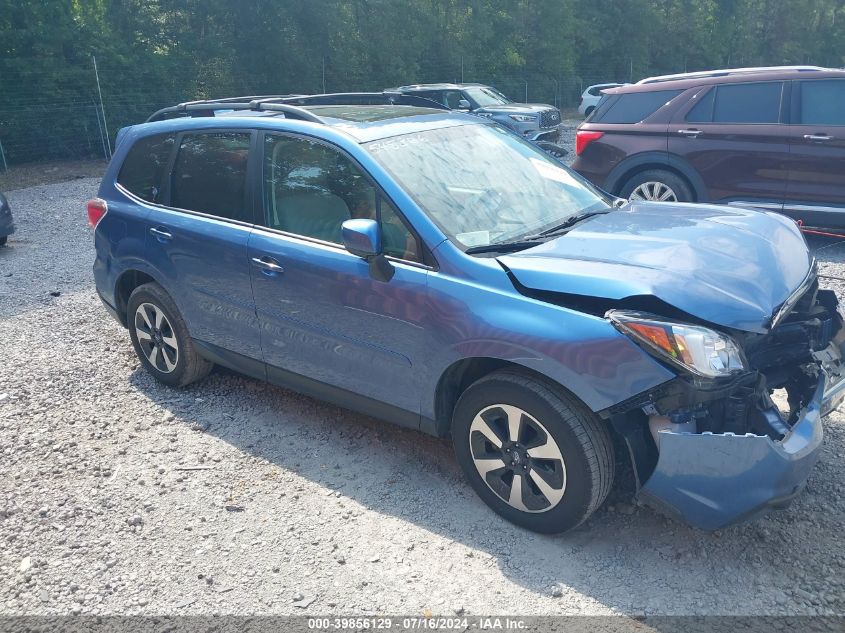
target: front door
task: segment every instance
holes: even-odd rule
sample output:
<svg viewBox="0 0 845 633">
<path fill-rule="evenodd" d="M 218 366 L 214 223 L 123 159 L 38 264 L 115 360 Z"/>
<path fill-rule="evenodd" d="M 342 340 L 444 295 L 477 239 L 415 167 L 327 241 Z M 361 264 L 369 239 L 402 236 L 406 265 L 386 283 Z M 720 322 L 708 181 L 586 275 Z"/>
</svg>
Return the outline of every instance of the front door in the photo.
<svg viewBox="0 0 845 633">
<path fill-rule="evenodd" d="M 420 243 L 394 208 L 352 159 L 333 146 L 297 136 L 268 133 L 263 138 L 264 228 L 256 228 L 248 243 L 254 293 L 261 330 L 261 341 L 269 378 L 307 393 L 379 415 L 379 406 L 389 407 L 388 416 L 413 427 L 419 423 L 420 395 L 417 373 L 425 352 L 426 289 L 428 269 L 420 263 Z M 367 262 L 347 252 L 341 244 L 341 223 L 349 218 L 380 219 L 386 254 L 390 255 L 395 275 L 387 282 L 372 278 Z"/>
<path fill-rule="evenodd" d="M 788 126 L 781 123 L 784 82 L 752 82 L 748 83 L 719 85 L 700 92 L 675 114 L 668 130 L 670 156 L 676 156 L 692 166 L 702 179 L 708 193 L 708 202 L 723 202 L 752 203 L 773 210 L 781 210 L 789 171 L 789 145 Z"/>
<path fill-rule="evenodd" d="M 793 110 L 793 124 L 791 128 L 791 161 L 785 211 L 790 215 L 810 226 L 833 227 L 845 227 L 845 79 L 801 80 L 794 83 Z"/>
</svg>

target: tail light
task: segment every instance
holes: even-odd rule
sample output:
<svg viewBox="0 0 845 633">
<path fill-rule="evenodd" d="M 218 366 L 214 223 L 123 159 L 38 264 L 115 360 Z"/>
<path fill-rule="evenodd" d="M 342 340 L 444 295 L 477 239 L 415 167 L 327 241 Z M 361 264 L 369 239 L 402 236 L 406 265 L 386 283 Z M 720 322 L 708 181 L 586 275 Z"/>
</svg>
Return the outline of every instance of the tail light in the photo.
<svg viewBox="0 0 845 633">
<path fill-rule="evenodd" d="M 597 131 L 579 130 L 576 133 L 576 155 L 581 155 L 588 145 L 594 141 L 602 137 L 605 133 Z"/>
<path fill-rule="evenodd" d="M 88 223 L 92 228 L 96 228 L 99 223 L 107 213 L 108 209 L 106 201 L 99 198 L 95 198 L 87 201 L 87 207 Z"/>
</svg>

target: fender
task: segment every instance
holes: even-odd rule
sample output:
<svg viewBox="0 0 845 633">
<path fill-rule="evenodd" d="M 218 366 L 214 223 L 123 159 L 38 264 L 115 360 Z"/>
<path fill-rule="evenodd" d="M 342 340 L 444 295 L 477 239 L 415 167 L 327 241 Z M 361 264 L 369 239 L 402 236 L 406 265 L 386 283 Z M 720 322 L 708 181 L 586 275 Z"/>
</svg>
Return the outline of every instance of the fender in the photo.
<svg viewBox="0 0 845 633">
<path fill-rule="evenodd" d="M 624 181 L 629 173 L 646 167 L 658 169 L 662 166 L 667 166 L 681 173 L 691 185 L 696 195 L 696 202 L 705 203 L 709 201 L 708 190 L 703 180 L 698 173 L 687 161 L 676 155 L 661 151 L 652 151 L 633 155 L 628 157 L 619 163 L 610 173 L 605 182 L 605 189 L 616 194 L 624 184 Z"/>
</svg>

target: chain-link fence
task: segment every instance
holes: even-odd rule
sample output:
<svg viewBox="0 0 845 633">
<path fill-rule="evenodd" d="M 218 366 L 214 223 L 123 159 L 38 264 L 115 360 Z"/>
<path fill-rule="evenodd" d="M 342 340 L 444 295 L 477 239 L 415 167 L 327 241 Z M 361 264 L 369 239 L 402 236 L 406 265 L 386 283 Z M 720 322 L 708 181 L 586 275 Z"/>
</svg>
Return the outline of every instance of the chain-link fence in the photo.
<svg viewBox="0 0 845 633">
<path fill-rule="evenodd" d="M 558 72 L 547 69 L 503 72 L 482 76 L 473 73 L 473 60 L 467 58 L 444 67 L 430 66 L 416 76 L 387 79 L 382 83 L 362 82 L 344 72 L 341 64 L 335 66 L 330 58 L 316 58 L 310 68 L 303 68 L 296 85 L 280 85 L 241 73 L 232 81 L 233 73 L 225 73 L 211 63 L 201 72 L 176 68 L 166 70 L 108 65 L 95 68 L 94 60 L 90 58 L 61 68 L 40 59 L 0 60 L 0 143 L 0 170 L 19 164 L 47 160 L 94 158 L 109 159 L 117 130 L 124 126 L 142 122 L 157 109 L 183 101 L 250 94 L 276 94 L 366 91 L 379 90 L 401 84 L 440 82 L 474 82 L 492 85 L 515 101 L 550 103 L 564 110 L 577 107 L 583 90 L 594 83 L 634 81 L 651 74 L 685 71 L 683 63 L 655 69 L 638 67 L 631 59 L 614 64 L 620 70 L 609 72 L 607 63 L 598 63 L 567 72 Z M 56 94 L 75 95 L 65 100 L 57 99 Z M 17 90 L 9 89 L 10 82 L 18 82 Z M 60 81 L 61 85 L 52 90 L 52 81 Z"/>
</svg>

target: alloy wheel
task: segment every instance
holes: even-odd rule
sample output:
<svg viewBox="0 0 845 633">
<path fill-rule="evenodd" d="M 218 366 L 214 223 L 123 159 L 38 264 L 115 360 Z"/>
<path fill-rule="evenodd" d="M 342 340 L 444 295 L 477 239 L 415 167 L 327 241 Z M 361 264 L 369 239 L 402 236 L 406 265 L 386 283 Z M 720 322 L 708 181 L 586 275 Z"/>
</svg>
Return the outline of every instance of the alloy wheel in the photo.
<svg viewBox="0 0 845 633">
<path fill-rule="evenodd" d="M 163 311 L 152 303 L 142 303 L 137 308 L 134 319 L 134 328 L 140 348 L 151 365 L 163 373 L 171 373 L 176 367 L 179 358 L 178 343 L 172 326 Z"/>
<path fill-rule="evenodd" d="M 494 493 L 511 506 L 521 511 L 535 513 L 548 511 L 557 506 L 563 497 L 566 487 L 566 468 L 560 448 L 545 427 L 537 420 L 521 408 L 504 404 L 496 404 L 485 408 L 476 415 L 470 427 L 470 449 L 474 464 L 480 476 Z"/>
<path fill-rule="evenodd" d="M 629 200 L 633 201 L 638 200 L 666 202 L 678 202 L 677 196 L 673 189 L 664 183 L 656 181 L 649 181 L 641 184 L 636 187 L 629 196 Z"/>
</svg>

